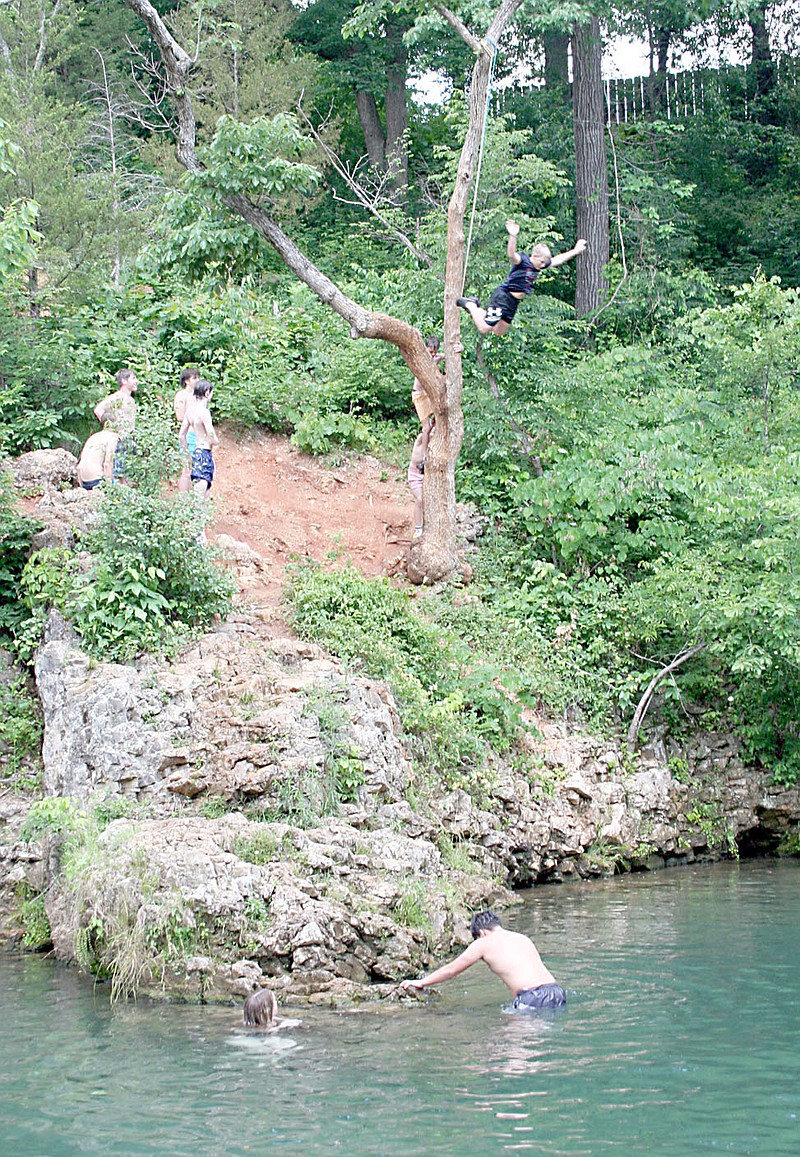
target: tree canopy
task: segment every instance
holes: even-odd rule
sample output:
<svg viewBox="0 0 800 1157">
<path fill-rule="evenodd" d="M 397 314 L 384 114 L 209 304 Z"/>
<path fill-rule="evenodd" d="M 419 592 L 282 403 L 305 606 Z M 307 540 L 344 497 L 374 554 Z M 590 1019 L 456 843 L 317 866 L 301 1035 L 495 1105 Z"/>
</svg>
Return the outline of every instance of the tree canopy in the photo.
<svg viewBox="0 0 800 1157">
<path fill-rule="evenodd" d="M 423 578 L 449 573 L 455 565 L 455 497 L 472 500 L 488 522 L 468 601 L 428 600 L 429 612 L 505 673 L 511 695 L 586 719 L 628 724 L 655 674 L 662 673 L 642 725 L 716 719 L 737 728 L 752 752 L 786 778 L 796 774 L 798 678 L 796 505 L 800 130 L 797 46 L 778 6 L 518 9 L 353 7 L 320 0 L 301 11 L 288 4 L 149 5 L 146 0 L 79 5 L 65 1 L 0 8 L 0 442 L 7 454 L 45 444 L 77 447 L 90 430 L 92 403 L 120 364 L 133 365 L 152 404 L 168 396 L 180 366 L 196 362 L 213 381 L 221 419 L 285 431 L 310 452 L 374 449 L 399 459 L 416 432 L 408 398 L 412 372 L 436 399 L 441 422 L 426 469 L 426 540 L 416 560 Z M 484 125 L 487 130 L 466 282 L 482 295 L 505 275 L 505 219 L 518 220 L 524 248 L 543 240 L 556 252 L 595 227 L 594 265 L 543 272 L 507 337 L 479 338 L 454 305 L 464 282 L 464 235 Z M 636 115 L 609 122 L 597 48 L 620 27 L 645 31 L 654 48 L 652 76 L 642 78 Z M 697 46 L 699 69 L 712 36 L 748 46 L 741 67 L 694 73 L 696 100 L 667 106 L 672 48 Z M 422 99 L 410 82 L 427 67 L 438 69 L 442 99 Z M 444 336 L 446 372 L 435 370 L 421 338 L 434 330 Z M 559 65 L 567 35 L 577 67 L 574 91 Z M 20 566 L 17 540 L 9 589 Z"/>
</svg>

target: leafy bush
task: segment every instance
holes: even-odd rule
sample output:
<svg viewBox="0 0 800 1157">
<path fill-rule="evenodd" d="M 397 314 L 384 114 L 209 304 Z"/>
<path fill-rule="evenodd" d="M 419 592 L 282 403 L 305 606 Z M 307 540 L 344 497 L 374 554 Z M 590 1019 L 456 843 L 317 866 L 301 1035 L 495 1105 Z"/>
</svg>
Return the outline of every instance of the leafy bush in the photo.
<svg viewBox="0 0 800 1157">
<path fill-rule="evenodd" d="M 40 894 L 23 898 L 19 906 L 19 916 L 23 929 L 22 943 L 25 948 L 31 951 L 40 951 L 50 946 L 52 942 L 50 925 L 45 908 L 45 893 Z"/>
<path fill-rule="evenodd" d="M 20 585 L 22 573 L 29 553 L 32 535 L 41 525 L 17 511 L 12 481 L 10 475 L 0 472 L 0 637 L 9 636 L 25 617 L 25 609 L 20 596 Z"/>
<path fill-rule="evenodd" d="M 321 642 L 337 654 L 362 666 L 370 675 L 387 679 L 397 696 L 404 725 L 414 738 L 416 753 L 424 765 L 439 772 L 445 780 L 479 783 L 485 743 L 489 742 L 498 750 L 507 750 L 515 738 L 521 722 L 521 707 L 514 695 L 515 679 L 506 671 L 477 659 L 456 636 L 428 621 L 411 607 L 409 598 L 382 580 L 367 580 L 352 568 L 329 574 L 311 565 L 295 568 L 289 593 L 297 633 Z"/>
<path fill-rule="evenodd" d="M 19 676 L 0 683 L 0 764 L 4 769 L 4 778 L 9 775 L 17 786 L 31 788 L 38 786 L 40 769 L 40 756 L 43 725 L 38 702 L 23 678 Z M 30 771 L 23 776 L 26 767 Z"/>
<path fill-rule="evenodd" d="M 313 455 L 320 455 L 330 453 L 336 445 L 353 449 L 364 450 L 370 443 L 370 431 L 364 422 L 352 414 L 336 413 L 321 414 L 309 413 L 297 421 L 292 441 L 300 450 Z"/>
<path fill-rule="evenodd" d="M 87 573 L 63 551 L 43 551 L 32 557 L 22 577 L 26 603 L 34 614 L 42 606 L 55 605 L 72 621 L 87 651 L 100 657 L 124 661 L 144 651 L 162 649 L 176 643 L 182 634 L 202 628 L 229 608 L 234 589 L 233 580 L 215 564 L 213 556 L 198 540 L 203 513 L 190 495 L 186 501 L 170 501 L 118 485 L 107 492 L 100 517 L 85 543 L 93 556 Z"/>
<path fill-rule="evenodd" d="M 64 443 L 76 449 L 82 439 L 91 410 L 100 393 L 96 378 L 92 376 L 88 351 L 82 348 L 60 316 L 46 311 L 44 317 L 32 318 L 19 308 L 20 304 L 13 295 L 0 298 L 0 363 L 2 370 L 0 381 L 0 448 L 11 454 Z"/>
<path fill-rule="evenodd" d="M 71 841 L 80 843 L 90 822 L 88 814 L 77 807 L 72 800 L 64 797 L 47 797 L 34 803 L 29 811 L 21 829 L 20 838 L 26 841 L 32 841 L 43 835 L 55 835 L 63 837 L 67 842 Z"/>
<path fill-rule="evenodd" d="M 125 461 L 125 479 L 142 494 L 156 498 L 161 494 L 166 480 L 179 474 L 183 465 L 183 457 L 178 445 L 173 412 L 163 403 L 146 400 L 137 404 L 136 430 L 130 444 L 126 446 Z"/>
</svg>

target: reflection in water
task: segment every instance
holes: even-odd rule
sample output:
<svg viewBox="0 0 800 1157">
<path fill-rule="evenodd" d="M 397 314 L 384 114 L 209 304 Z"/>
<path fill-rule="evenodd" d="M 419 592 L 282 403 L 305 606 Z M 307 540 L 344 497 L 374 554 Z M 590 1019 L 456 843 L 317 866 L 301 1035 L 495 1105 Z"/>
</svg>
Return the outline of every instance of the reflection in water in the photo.
<svg viewBox="0 0 800 1157">
<path fill-rule="evenodd" d="M 226 1046 L 263 1056 L 274 1056 L 279 1053 L 299 1047 L 298 1041 L 289 1036 L 280 1036 L 276 1034 L 262 1034 L 240 1032 L 230 1035 L 224 1042 Z"/>
<path fill-rule="evenodd" d="M 107 986 L 94 989 L 76 973 L 35 957 L 0 957 L 0 1009 L 6 1045 L 0 1057 L 0 1130 L 4 1152 L 43 1157 L 222 1157 L 247 1157 L 273 1152 L 308 1157 L 346 1152 L 348 1157 L 434 1157 L 475 1153 L 483 1157 L 519 1151 L 550 1157 L 646 1153 L 655 1157 L 683 1157 L 690 1152 L 721 1152 L 762 1157 L 795 1157 L 800 1150 L 800 1089 L 796 1080 L 800 1014 L 797 963 L 800 953 L 800 864 L 780 863 L 693 869 L 600 884 L 536 890 L 507 923 L 532 937 L 569 996 L 566 1011 L 507 1015 L 507 997 L 497 979 L 477 968 L 442 987 L 440 998 L 425 1006 L 380 1008 L 347 1014 L 304 1010 L 302 1025 L 280 1034 L 234 1028 L 237 1009 L 140 1003 L 109 1007 Z"/>
<path fill-rule="evenodd" d="M 507 1015 L 500 1017 L 495 1033 L 486 1041 L 482 1059 L 481 1071 L 488 1074 L 499 1073 L 519 1075 L 532 1073 L 547 1063 L 552 1056 L 553 1033 L 558 1031 L 559 1023 L 568 1013 L 567 1009 L 543 1010 L 521 1014 L 511 1012 L 511 1005 L 502 1009 Z"/>
</svg>

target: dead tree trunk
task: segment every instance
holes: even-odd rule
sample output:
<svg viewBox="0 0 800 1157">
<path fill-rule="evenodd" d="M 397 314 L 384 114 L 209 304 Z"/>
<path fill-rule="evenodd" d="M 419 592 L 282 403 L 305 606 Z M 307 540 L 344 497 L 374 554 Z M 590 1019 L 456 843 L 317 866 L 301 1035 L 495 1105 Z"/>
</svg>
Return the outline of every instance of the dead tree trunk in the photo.
<svg viewBox="0 0 800 1157">
<path fill-rule="evenodd" d="M 455 466 L 463 438 L 461 358 L 452 351 L 460 336 L 460 312 L 454 301 L 462 290 L 464 247 L 464 215 L 477 160 L 492 61 L 490 42 L 496 44 L 520 5 L 522 0 L 502 0 L 483 40 L 476 38 L 449 9 L 437 6 L 437 11 L 450 23 L 478 56 L 473 71 L 470 99 L 470 119 L 448 212 L 448 238 L 444 302 L 444 343 L 447 360 L 446 380 L 437 370 L 425 347 L 420 332 L 403 320 L 367 310 L 348 297 L 310 261 L 278 225 L 258 206 L 240 194 L 225 198 L 227 209 L 243 218 L 271 244 L 290 270 L 349 324 L 351 336 L 383 340 L 396 345 L 411 373 L 419 379 L 434 403 L 438 420 L 426 463 L 424 494 L 425 534 L 412 551 L 408 573 L 418 581 L 436 582 L 457 570 L 455 534 Z M 146 25 L 158 49 L 166 74 L 167 86 L 178 116 L 176 150 L 179 161 L 190 171 L 201 168 L 195 152 L 195 120 L 187 83 L 193 60 L 175 40 L 150 0 L 125 0 L 129 7 Z"/>
</svg>

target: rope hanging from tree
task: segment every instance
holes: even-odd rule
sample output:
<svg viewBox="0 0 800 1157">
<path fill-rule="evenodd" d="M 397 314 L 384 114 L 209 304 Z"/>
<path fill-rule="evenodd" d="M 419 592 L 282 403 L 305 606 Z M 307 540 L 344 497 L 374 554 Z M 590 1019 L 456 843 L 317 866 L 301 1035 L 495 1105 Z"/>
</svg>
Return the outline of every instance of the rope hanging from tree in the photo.
<svg viewBox="0 0 800 1157">
<path fill-rule="evenodd" d="M 498 49 L 496 44 L 491 38 L 487 37 L 480 43 L 490 45 L 492 54 L 489 79 L 487 87 L 486 101 L 474 188 L 473 198 L 468 237 L 465 254 L 462 283 L 462 294 L 466 281 L 479 187 L 486 135 L 487 131 L 493 80 Z"/>
</svg>

